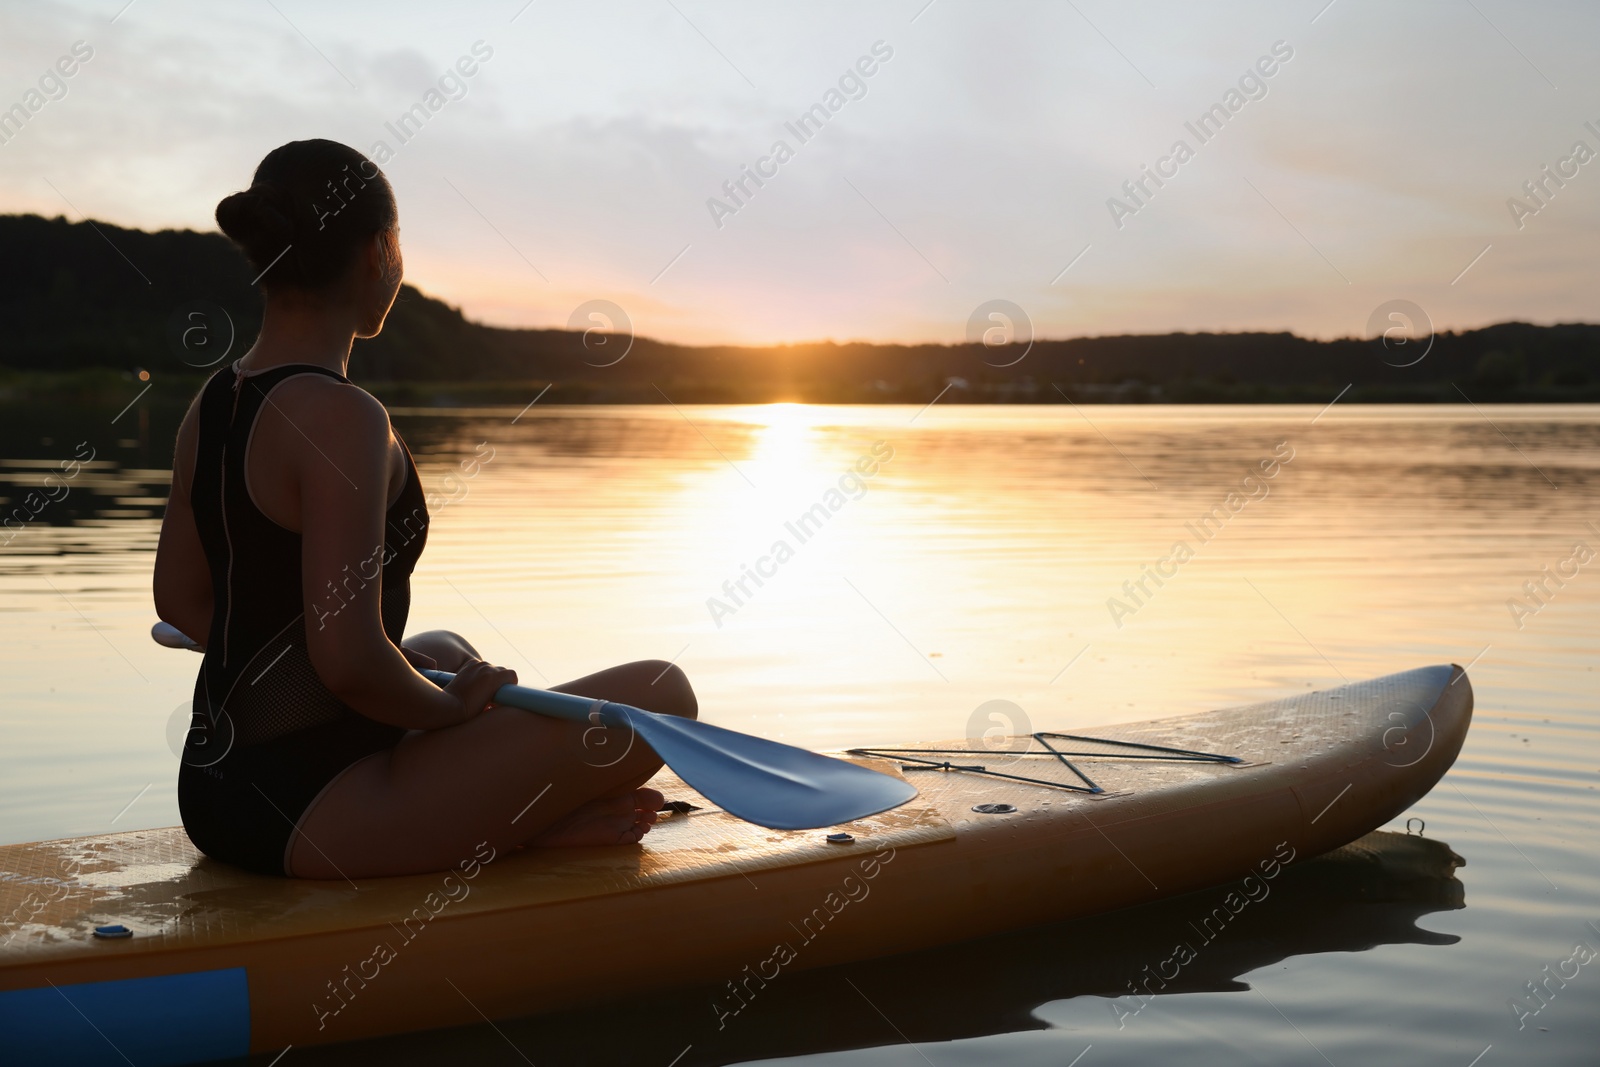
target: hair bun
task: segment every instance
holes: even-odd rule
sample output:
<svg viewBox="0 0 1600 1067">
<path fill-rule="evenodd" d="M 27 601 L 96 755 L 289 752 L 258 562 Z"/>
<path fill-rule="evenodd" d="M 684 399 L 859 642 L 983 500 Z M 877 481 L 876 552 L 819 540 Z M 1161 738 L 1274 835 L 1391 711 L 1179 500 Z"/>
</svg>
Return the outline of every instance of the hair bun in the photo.
<svg viewBox="0 0 1600 1067">
<path fill-rule="evenodd" d="M 215 216 L 218 226 L 254 260 L 262 253 L 266 253 L 269 259 L 278 254 L 293 240 L 293 227 L 281 196 L 268 186 L 254 186 L 224 198 L 217 206 Z"/>
</svg>

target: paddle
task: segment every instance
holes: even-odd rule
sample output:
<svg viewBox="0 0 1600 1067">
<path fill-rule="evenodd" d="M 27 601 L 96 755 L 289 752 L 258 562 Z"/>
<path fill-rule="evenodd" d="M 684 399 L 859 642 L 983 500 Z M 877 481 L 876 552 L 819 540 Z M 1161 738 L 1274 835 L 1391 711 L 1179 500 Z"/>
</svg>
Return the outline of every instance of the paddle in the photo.
<svg viewBox="0 0 1600 1067">
<path fill-rule="evenodd" d="M 659 714 L 627 705 L 508 684 L 496 692 L 494 703 L 571 721 L 629 730 L 652 749 L 684 781 L 727 812 L 758 825 L 781 830 L 813 829 L 849 822 L 899 806 L 916 795 L 916 789 L 903 780 L 838 759 L 694 720 Z M 165 646 L 200 651 L 200 645 L 166 623 L 156 623 L 151 636 Z M 454 675 L 425 669 L 421 673 L 443 688 Z"/>
<path fill-rule="evenodd" d="M 170 648 L 186 649 L 203 653 L 205 649 L 198 642 L 193 640 L 176 628 L 163 621 L 159 621 L 152 627 L 151 636 L 157 643 Z"/>
</svg>

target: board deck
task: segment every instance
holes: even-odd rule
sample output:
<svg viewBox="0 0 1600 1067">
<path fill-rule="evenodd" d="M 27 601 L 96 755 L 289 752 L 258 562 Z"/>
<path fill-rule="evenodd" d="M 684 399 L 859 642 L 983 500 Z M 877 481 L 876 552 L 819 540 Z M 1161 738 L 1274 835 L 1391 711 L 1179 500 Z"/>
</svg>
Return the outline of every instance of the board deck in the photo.
<svg viewBox="0 0 1600 1067">
<path fill-rule="evenodd" d="M 178 827 L 0 847 L 0 915 L 27 914 L 23 921 L 0 929 L 0 969 L 14 961 L 94 959 L 108 954 L 151 955 L 197 947 L 246 949 L 257 942 L 364 928 L 377 931 L 410 914 L 431 892 L 450 902 L 442 907 L 453 917 L 554 904 L 837 859 L 841 848 L 826 841 L 827 830 L 804 832 L 769 830 L 725 814 L 667 770 L 651 781 L 670 800 L 688 801 L 700 810 L 666 817 L 640 848 L 567 848 L 489 858 L 487 853 L 462 857 L 480 870 L 471 876 L 459 869 L 448 887 L 442 881 L 445 873 L 362 880 L 358 883 L 267 878 L 205 858 Z M 856 838 L 855 849 L 902 848 L 955 836 L 947 821 L 927 803 L 916 801 L 839 828 Z M 96 926 L 121 923 L 134 933 L 114 946 L 92 936 Z M 882 761 L 860 760 L 861 764 L 895 775 L 895 769 Z"/>
<path fill-rule="evenodd" d="M 689 982 L 724 983 L 727 991 L 708 1006 L 707 1026 L 720 1024 L 784 971 L 883 955 L 1133 904 L 1253 874 L 1348 843 L 1406 809 L 1450 767 L 1470 722 L 1472 691 L 1461 668 L 1441 665 L 1262 704 L 1095 730 L 1100 737 L 1237 756 L 1238 764 L 1128 759 L 1128 748 L 1073 759 L 1105 792 L 1092 794 L 956 771 L 904 770 L 895 761 L 868 764 L 916 784 L 921 794 L 907 805 L 844 827 L 854 840 L 830 844 L 826 831 L 770 831 L 732 818 L 666 772 L 653 785 L 702 809 L 666 819 L 638 847 L 542 850 L 473 858 L 458 872 L 346 883 L 265 878 L 201 857 L 179 827 L 0 847 L 0 1031 L 10 1042 L 47 1041 L 56 1060 L 70 1031 L 74 1062 L 98 1062 L 179 1063 L 527 1014 Z M 1082 784 L 1059 760 L 1019 754 L 1032 740 L 1016 737 L 997 747 L 964 740 L 902 747 L 971 750 L 949 761 L 1069 785 Z M 94 936 L 95 927 L 115 923 L 133 932 L 115 941 Z M 975 804 L 1013 805 L 1010 814 L 980 814 Z"/>
</svg>

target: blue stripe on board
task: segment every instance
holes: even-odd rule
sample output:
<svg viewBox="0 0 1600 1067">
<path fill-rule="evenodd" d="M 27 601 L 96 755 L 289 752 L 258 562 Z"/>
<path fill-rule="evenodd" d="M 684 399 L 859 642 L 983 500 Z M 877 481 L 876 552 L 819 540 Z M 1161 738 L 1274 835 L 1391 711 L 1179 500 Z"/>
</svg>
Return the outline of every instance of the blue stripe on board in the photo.
<svg viewBox="0 0 1600 1067">
<path fill-rule="evenodd" d="M 0 992 L 0 1048 L 6 1063 L 100 1065 L 159 1067 L 248 1055 L 250 1018 L 246 969 L 240 967 L 153 977 L 55 986 Z"/>
</svg>

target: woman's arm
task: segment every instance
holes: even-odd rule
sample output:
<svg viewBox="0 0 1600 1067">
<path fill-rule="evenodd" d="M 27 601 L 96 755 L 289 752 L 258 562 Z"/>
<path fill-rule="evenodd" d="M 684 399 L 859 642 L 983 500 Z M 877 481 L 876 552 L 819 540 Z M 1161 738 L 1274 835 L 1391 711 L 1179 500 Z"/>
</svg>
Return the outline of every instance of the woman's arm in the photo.
<svg viewBox="0 0 1600 1067">
<path fill-rule="evenodd" d="M 310 657 L 323 683 L 343 701 L 369 718 L 411 729 L 434 729 L 465 721 L 484 709 L 500 685 L 516 681 L 514 672 L 478 661 L 464 666 L 448 689 L 441 690 L 418 673 L 384 632 L 381 615 L 381 576 L 360 582 L 382 564 L 392 436 L 387 412 L 377 400 L 355 386 L 318 381 L 297 389 L 293 415 L 274 408 L 274 415 L 291 421 L 298 432 L 287 435 L 287 466 L 297 476 L 302 544 L 302 595 L 307 608 L 306 627 Z"/>
<path fill-rule="evenodd" d="M 193 515 L 190 496 L 197 441 L 198 397 L 181 424 L 175 448 L 171 486 L 159 538 L 153 577 L 153 594 L 157 613 L 160 618 L 201 644 L 208 640 L 213 611 L 213 592 L 210 573 Z"/>
</svg>

